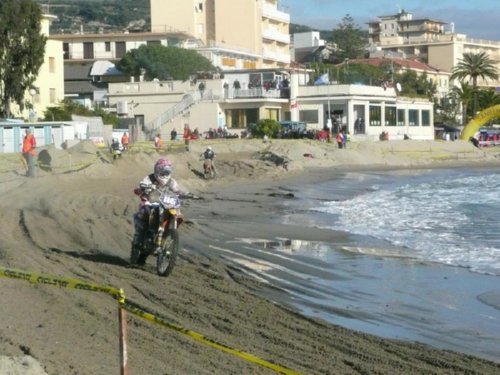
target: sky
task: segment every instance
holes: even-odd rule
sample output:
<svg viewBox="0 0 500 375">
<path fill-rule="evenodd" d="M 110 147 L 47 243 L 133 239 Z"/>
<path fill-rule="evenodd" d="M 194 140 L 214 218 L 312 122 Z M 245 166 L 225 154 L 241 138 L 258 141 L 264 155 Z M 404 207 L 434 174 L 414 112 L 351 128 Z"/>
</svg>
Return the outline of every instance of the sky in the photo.
<svg viewBox="0 0 500 375">
<path fill-rule="evenodd" d="M 376 16 L 381 16 L 397 14 L 402 9 L 414 15 L 412 19 L 423 18 L 429 18 L 439 20 L 449 24 L 454 23 L 455 33 L 466 34 L 468 38 L 477 39 L 486 39 L 500 42 L 500 0 L 396 0 L 392 1 L 386 0 L 280 0 L 280 6 L 290 14 L 291 23 L 308 26 L 318 30 L 331 30 L 337 27 L 338 23 L 348 14 L 353 18 L 355 23 L 363 30 L 367 30 L 367 22 L 378 20 Z"/>
</svg>

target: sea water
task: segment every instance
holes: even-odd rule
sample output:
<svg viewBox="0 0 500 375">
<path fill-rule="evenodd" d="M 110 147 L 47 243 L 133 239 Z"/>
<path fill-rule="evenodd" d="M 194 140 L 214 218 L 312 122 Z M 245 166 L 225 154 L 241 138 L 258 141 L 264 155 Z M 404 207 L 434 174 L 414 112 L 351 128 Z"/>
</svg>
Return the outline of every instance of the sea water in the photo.
<svg viewBox="0 0 500 375">
<path fill-rule="evenodd" d="M 389 244 L 403 256 L 460 267 L 468 268 L 474 272 L 500 276 L 500 171 L 486 170 L 475 171 L 467 170 L 440 170 L 422 174 L 400 175 L 358 175 L 362 180 L 363 190 L 357 194 L 336 200 L 328 201 L 310 207 L 311 217 L 317 212 L 325 213 L 327 218 L 321 215 L 317 218 L 315 225 L 328 226 Z M 337 182 L 327 182 L 316 187 L 325 195 L 340 196 L 335 193 L 339 186 Z M 347 186 L 339 187 L 346 193 L 356 191 L 355 187 L 357 179 L 353 174 L 350 179 L 343 182 Z"/>
<path fill-rule="evenodd" d="M 332 241 L 300 241 L 292 239 L 282 239 L 252 255 L 254 261 L 267 266 L 257 269 L 258 277 L 285 291 L 290 304 L 305 314 L 353 329 L 385 337 L 421 342 L 438 348 L 454 350 L 498 361 L 500 357 L 500 171 L 489 169 L 441 169 L 443 170 L 376 172 L 352 172 L 321 183 L 301 183 L 287 186 L 296 198 L 283 201 L 281 223 L 298 226 L 306 230 L 311 227 L 326 228 L 344 234 L 332 236 Z"/>
</svg>

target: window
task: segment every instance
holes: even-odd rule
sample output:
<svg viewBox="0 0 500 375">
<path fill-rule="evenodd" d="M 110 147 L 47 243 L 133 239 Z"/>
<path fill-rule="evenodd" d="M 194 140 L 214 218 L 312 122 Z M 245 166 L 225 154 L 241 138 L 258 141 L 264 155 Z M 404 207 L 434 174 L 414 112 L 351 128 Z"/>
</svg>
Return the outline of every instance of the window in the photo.
<svg viewBox="0 0 500 375">
<path fill-rule="evenodd" d="M 310 123 L 315 123 L 315 124 L 319 122 L 318 115 L 318 111 L 316 110 L 302 110 L 300 111 L 299 112 L 299 120 L 303 122 Z"/>
<path fill-rule="evenodd" d="M 64 55 L 63 55 L 65 60 L 69 59 L 70 58 L 69 47 L 69 43 L 63 43 L 63 51 Z"/>
<path fill-rule="evenodd" d="M 105 50 L 106 52 L 110 52 L 111 50 L 111 42 L 107 41 L 106 43 L 105 41 Z"/>
<path fill-rule="evenodd" d="M 405 126 L 405 119 L 406 121 L 405 114 L 405 110 L 403 109 L 398 109 L 397 112 L 397 126 Z"/>
<path fill-rule="evenodd" d="M 422 122 L 422 126 L 430 126 L 430 111 L 428 110 L 422 110 L 421 115 Z"/>
<path fill-rule="evenodd" d="M 385 126 L 396 126 L 396 107 L 392 106 L 386 106 L 385 109 Z"/>
<path fill-rule="evenodd" d="M 409 112 L 409 126 L 419 126 L 418 115 L 418 110 L 410 109 Z"/>
<path fill-rule="evenodd" d="M 123 42 L 115 42 L 115 52 L 116 58 L 122 58 L 126 53 L 126 46 L 125 42 L 121 41 Z"/>
<path fill-rule="evenodd" d="M 49 57 L 49 72 L 51 73 L 55 73 L 56 68 L 55 59 L 54 57 Z"/>
<path fill-rule="evenodd" d="M 372 126 L 381 126 L 381 108 L 380 106 L 376 106 L 370 105 L 369 112 L 369 125 Z"/>
<path fill-rule="evenodd" d="M 50 88 L 49 91 L 49 102 L 52 104 L 56 103 L 56 89 L 54 88 Z"/>
<path fill-rule="evenodd" d="M 83 45 L 83 58 L 86 59 L 92 59 L 94 58 L 94 54 L 93 43 L 91 42 L 84 42 Z"/>
<path fill-rule="evenodd" d="M 278 121 L 279 121 L 279 109 L 269 108 L 265 108 L 264 113 L 264 118 L 267 119 L 272 119 Z"/>
<path fill-rule="evenodd" d="M 248 124 L 252 123 L 256 123 L 260 117 L 258 108 L 251 108 L 247 109 L 229 109 L 225 110 L 226 121 L 226 125 L 230 128 L 245 128 Z"/>
<path fill-rule="evenodd" d="M 136 126 L 141 127 L 145 125 L 145 116 L 143 115 L 134 115 L 134 121 Z"/>
</svg>

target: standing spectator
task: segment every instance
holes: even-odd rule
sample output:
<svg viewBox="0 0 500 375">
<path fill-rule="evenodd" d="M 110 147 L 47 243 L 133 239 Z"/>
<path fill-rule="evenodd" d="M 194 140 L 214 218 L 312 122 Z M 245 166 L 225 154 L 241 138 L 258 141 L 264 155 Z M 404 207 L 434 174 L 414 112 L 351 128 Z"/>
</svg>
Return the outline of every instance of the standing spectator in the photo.
<svg viewBox="0 0 500 375">
<path fill-rule="evenodd" d="M 241 85 L 238 79 L 236 79 L 233 83 L 233 88 L 235 92 L 234 95 L 235 97 L 239 96 L 239 91 L 241 87 Z"/>
<path fill-rule="evenodd" d="M 190 150 L 191 131 L 190 128 L 188 124 L 186 124 L 185 123 L 183 136 L 187 152 L 188 151 Z"/>
<path fill-rule="evenodd" d="M 213 129 L 211 128 L 209 128 L 208 135 L 208 139 L 213 139 L 215 137 L 215 133 Z"/>
<path fill-rule="evenodd" d="M 26 164 L 27 172 L 27 177 L 34 177 L 34 157 L 36 153 L 35 151 L 36 145 L 36 140 L 34 136 L 28 127 L 25 131 L 25 136 L 23 140 L 22 154 Z"/>
<path fill-rule="evenodd" d="M 155 138 L 154 142 L 154 146 L 156 150 L 156 151 L 160 152 L 163 147 L 163 141 L 159 132 Z"/>
<path fill-rule="evenodd" d="M 170 134 L 171 135 L 171 139 L 172 141 L 176 140 L 177 136 L 177 132 L 175 128 L 173 128 Z"/>
<path fill-rule="evenodd" d="M 354 134 L 356 134 L 360 133 L 360 118 L 356 118 L 355 122 L 354 123 Z"/>
<path fill-rule="evenodd" d="M 125 132 L 122 136 L 121 141 L 124 151 L 127 150 L 128 150 L 129 144 L 129 136 L 127 132 Z"/>
<path fill-rule="evenodd" d="M 198 87 L 202 100 L 204 96 L 204 93 L 206 86 L 204 82 L 202 82 L 204 81 L 200 82 Z"/>
<path fill-rule="evenodd" d="M 342 148 L 346 149 L 347 145 L 348 135 L 349 134 L 346 130 L 346 132 L 342 133 Z"/>
<path fill-rule="evenodd" d="M 340 128 L 336 136 L 336 141 L 339 149 L 341 149 L 343 146 L 343 136 L 342 131 Z"/>
</svg>

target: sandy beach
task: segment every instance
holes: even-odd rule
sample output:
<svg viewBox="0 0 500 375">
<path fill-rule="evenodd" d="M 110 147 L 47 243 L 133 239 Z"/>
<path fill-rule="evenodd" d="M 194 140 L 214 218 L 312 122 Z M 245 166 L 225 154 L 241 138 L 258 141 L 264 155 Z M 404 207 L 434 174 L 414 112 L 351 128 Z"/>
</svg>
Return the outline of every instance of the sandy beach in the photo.
<svg viewBox="0 0 500 375">
<path fill-rule="evenodd" d="M 343 241 L 343 233 L 324 229 L 301 231 L 295 226 L 279 224 L 274 218 L 281 214 L 277 202 L 294 197 L 286 187 L 304 180 L 311 181 L 328 179 L 345 170 L 372 170 L 500 166 L 500 149 L 476 149 L 468 142 L 413 141 L 353 142 L 343 151 L 333 145 L 306 140 L 278 140 L 265 144 L 260 140 L 206 140 L 192 143 L 190 152 L 177 149 L 164 152 L 175 164 L 175 177 L 186 189 L 204 198 L 185 201 L 184 212 L 186 220 L 180 230 L 182 247 L 177 266 L 167 279 L 155 275 L 153 258 L 142 269 L 127 266 L 133 232 L 132 217 L 138 202 L 132 191 L 138 181 L 151 171 L 153 163 L 160 156 L 151 148 L 133 149 L 118 160 L 112 161 L 108 154 L 88 143 L 81 143 L 66 151 L 49 149 L 52 171 L 39 170 L 33 179 L 26 178 L 18 155 L 3 155 L 0 171 L 1 217 L 0 266 L 73 278 L 96 284 L 122 288 L 128 298 L 174 324 L 199 333 L 210 339 L 303 374 L 409 374 L 500 374 L 500 363 L 454 351 L 440 350 L 416 342 L 387 339 L 351 330 L 300 314 L 290 306 L 279 287 L 249 275 L 243 263 L 238 267 L 226 260 L 232 255 L 219 251 L 223 248 L 235 253 L 244 251 L 239 238 L 314 240 Z M 118 341 L 118 309 L 116 301 L 103 294 L 1 278 L 0 374 L 117 374 L 120 369 Z M 272 374 L 273 370 L 203 344 L 179 333 L 130 315 L 128 319 L 128 365 L 130 374 Z M 218 178 L 208 181 L 202 179 L 199 155 L 210 144 L 217 153 Z"/>
</svg>

